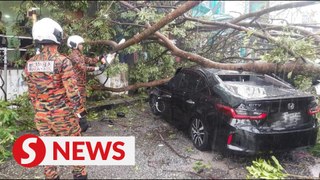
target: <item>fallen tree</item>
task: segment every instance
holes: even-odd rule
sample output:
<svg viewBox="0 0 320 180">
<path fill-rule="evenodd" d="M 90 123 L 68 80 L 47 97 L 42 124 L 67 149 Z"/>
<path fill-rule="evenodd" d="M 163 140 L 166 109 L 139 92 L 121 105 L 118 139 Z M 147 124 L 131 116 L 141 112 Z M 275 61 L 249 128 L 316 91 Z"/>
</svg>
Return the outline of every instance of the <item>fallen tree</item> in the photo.
<svg viewBox="0 0 320 180">
<path fill-rule="evenodd" d="M 221 21 L 191 17 L 190 10 L 202 1 L 195 1 L 181 2 L 177 1 L 163 2 L 142 1 L 144 2 L 120 1 L 109 3 L 100 2 L 99 16 L 92 18 L 85 17 L 83 11 L 89 6 L 85 2 L 60 4 L 55 2 L 42 2 L 52 11 L 59 9 L 60 13 L 54 14 L 56 19 L 60 18 L 68 35 L 76 32 L 91 40 L 86 42 L 96 48 L 97 52 L 105 51 L 106 46 L 112 47 L 112 51 L 131 53 L 141 51 L 141 44 L 153 44 L 152 62 L 142 62 L 150 66 L 140 66 L 145 69 L 156 66 L 162 66 L 158 59 L 162 60 L 177 57 L 181 58 L 185 62 L 191 62 L 206 67 L 234 70 L 254 71 L 260 73 L 277 73 L 281 72 L 311 76 L 320 73 L 320 68 L 311 63 L 307 63 L 308 60 L 318 56 L 320 35 L 303 28 L 301 24 L 289 24 L 283 25 L 268 23 L 260 19 L 265 15 L 277 11 L 313 5 L 319 2 L 315 1 L 296 2 L 278 5 L 260 10 L 253 13 L 243 14 L 236 18 Z M 104 88 L 94 87 L 98 89 L 119 92 L 145 87 L 151 87 L 167 81 L 172 74 L 170 71 L 149 79 L 141 81 L 136 84 L 120 88 Z M 116 32 L 120 32 L 127 35 L 125 43 L 118 45 L 115 41 L 103 39 L 114 39 Z M 63 9 L 68 12 L 70 7 L 78 8 L 75 15 L 69 16 L 70 13 L 64 13 Z M 244 55 L 239 55 L 242 49 L 246 49 Z M 295 47 L 299 42 L 301 47 Z M 177 43 L 172 43 L 174 38 Z M 116 9 L 113 13 L 112 9 Z"/>
<path fill-rule="evenodd" d="M 216 29 L 224 29 L 229 28 L 246 32 L 261 39 L 265 39 L 270 43 L 272 43 L 287 51 L 297 61 L 293 61 L 284 63 L 271 63 L 260 61 L 254 61 L 247 63 L 221 63 L 217 62 L 213 59 L 208 59 L 197 54 L 182 50 L 178 47 L 165 35 L 159 31 L 164 25 L 169 23 L 173 18 L 173 14 L 175 18 L 187 11 L 193 6 L 197 5 L 188 2 L 172 11 L 171 13 L 164 17 L 157 23 L 152 26 L 147 23 L 144 25 L 145 29 L 135 37 L 131 38 L 128 42 L 122 45 L 114 47 L 114 50 L 120 50 L 149 37 L 147 36 L 153 34 L 158 38 L 160 44 L 168 49 L 172 55 L 194 62 L 204 67 L 232 70 L 237 70 L 252 71 L 260 73 L 281 72 L 289 72 L 298 74 L 302 74 L 310 76 L 320 73 L 320 68 L 311 64 L 307 64 L 305 59 L 297 54 L 284 44 L 279 43 L 276 38 L 272 37 L 269 33 L 255 31 L 246 27 L 259 26 L 248 23 L 242 23 L 240 22 L 250 17 L 258 18 L 264 14 L 283 9 L 305 6 L 317 3 L 315 2 L 308 2 L 290 3 L 269 8 L 253 13 L 243 15 L 235 19 L 228 22 L 207 21 L 185 16 L 185 20 L 213 26 Z M 143 87 L 151 87 L 168 81 L 168 79 L 160 80 L 144 83 L 140 83 L 120 88 L 94 88 L 117 92 L 131 90 Z M 320 39 L 319 35 L 313 33 L 298 27 L 288 26 L 293 30 L 299 31 L 301 34 L 311 36 L 318 41 Z M 121 1 L 120 3 L 131 11 L 138 13 L 140 10 L 129 3 Z M 260 24 L 260 27 L 266 27 L 279 30 L 283 29 L 284 27 L 280 25 L 271 25 L 263 23 L 265 24 Z M 299 61 L 301 59 L 304 61 Z"/>
</svg>

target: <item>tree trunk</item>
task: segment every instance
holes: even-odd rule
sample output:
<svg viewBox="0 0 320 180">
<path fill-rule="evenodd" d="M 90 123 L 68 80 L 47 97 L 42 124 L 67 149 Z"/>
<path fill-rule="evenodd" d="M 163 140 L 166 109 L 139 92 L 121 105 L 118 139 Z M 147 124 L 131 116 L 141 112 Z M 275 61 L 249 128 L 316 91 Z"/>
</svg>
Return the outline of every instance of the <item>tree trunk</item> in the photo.
<svg viewBox="0 0 320 180">
<path fill-rule="evenodd" d="M 140 83 L 136 83 L 136 84 L 123 87 L 119 88 L 104 87 L 100 86 L 92 86 L 92 89 L 97 90 L 105 90 L 115 92 L 121 92 L 125 91 L 134 90 L 143 87 L 152 87 L 168 82 L 171 78 L 170 76 L 169 78 L 161 79 L 162 80 L 157 80 L 150 82 Z"/>
</svg>

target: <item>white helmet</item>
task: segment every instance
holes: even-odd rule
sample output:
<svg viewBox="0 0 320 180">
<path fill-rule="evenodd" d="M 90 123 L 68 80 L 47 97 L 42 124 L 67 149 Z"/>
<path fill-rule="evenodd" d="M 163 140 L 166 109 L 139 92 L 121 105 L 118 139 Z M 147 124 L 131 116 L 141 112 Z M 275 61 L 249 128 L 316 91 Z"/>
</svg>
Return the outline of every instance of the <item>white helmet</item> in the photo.
<svg viewBox="0 0 320 180">
<path fill-rule="evenodd" d="M 75 35 L 71 36 L 70 36 L 67 41 L 67 45 L 71 48 L 75 48 L 75 49 L 79 47 L 77 46 L 81 43 L 84 43 L 84 40 L 81 36 Z"/>
<path fill-rule="evenodd" d="M 55 21 L 49 18 L 44 18 L 38 21 L 33 25 L 32 32 L 33 39 L 37 42 L 41 44 L 50 44 L 54 43 L 57 44 L 61 44 L 63 35 L 63 31 L 60 25 Z"/>
</svg>

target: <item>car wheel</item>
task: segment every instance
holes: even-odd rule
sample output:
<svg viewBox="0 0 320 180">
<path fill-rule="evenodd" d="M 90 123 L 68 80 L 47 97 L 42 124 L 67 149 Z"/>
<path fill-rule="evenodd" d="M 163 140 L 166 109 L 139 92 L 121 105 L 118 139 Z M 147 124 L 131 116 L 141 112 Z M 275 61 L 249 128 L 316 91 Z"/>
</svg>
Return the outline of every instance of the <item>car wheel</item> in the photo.
<svg viewBox="0 0 320 180">
<path fill-rule="evenodd" d="M 210 149 L 210 145 L 208 129 L 207 125 L 201 118 L 197 117 L 193 118 L 190 124 L 190 133 L 193 144 L 198 150 L 203 151 L 208 150 Z"/>
<path fill-rule="evenodd" d="M 152 113 L 155 115 L 160 115 L 163 111 L 164 113 L 165 107 L 165 103 L 157 98 L 159 97 L 155 95 L 151 95 L 149 99 L 149 104 L 151 108 Z"/>
</svg>

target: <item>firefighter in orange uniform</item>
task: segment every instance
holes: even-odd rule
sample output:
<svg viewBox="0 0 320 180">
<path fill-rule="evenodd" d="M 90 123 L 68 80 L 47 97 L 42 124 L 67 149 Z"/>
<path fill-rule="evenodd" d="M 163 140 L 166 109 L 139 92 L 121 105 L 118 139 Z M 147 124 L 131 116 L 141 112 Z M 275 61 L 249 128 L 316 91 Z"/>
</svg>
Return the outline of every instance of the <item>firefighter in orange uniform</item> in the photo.
<svg viewBox="0 0 320 180">
<path fill-rule="evenodd" d="M 94 58 L 90 58 L 85 56 L 82 54 L 83 50 L 83 46 L 84 40 L 81 36 L 75 35 L 68 37 L 67 45 L 72 49 L 71 55 L 70 53 L 69 58 L 72 62 L 73 66 L 74 66 L 77 77 L 77 85 L 78 85 L 81 97 L 82 106 L 86 108 L 86 73 L 101 70 L 99 71 L 104 71 L 108 65 L 112 62 L 115 56 L 115 53 L 111 54 L 108 54 L 106 58 L 102 57 L 101 59 L 102 65 L 98 66 L 93 66 L 95 65 L 99 62 L 99 58 L 98 57 Z M 80 119 L 80 126 L 82 130 L 82 132 L 85 132 L 89 126 L 88 125 L 86 118 L 85 117 Z"/>
<path fill-rule="evenodd" d="M 66 57 L 60 54 L 57 49 L 62 41 L 63 31 L 60 25 L 56 22 L 49 18 L 43 18 L 35 23 L 32 30 L 33 39 L 42 46 L 41 53 L 34 56 L 28 61 L 24 71 L 24 75 L 28 86 L 29 96 L 35 110 L 35 116 L 34 121 L 39 132 L 40 136 L 80 136 L 81 130 L 77 119 L 86 116 L 86 112 L 80 101 L 79 89 L 77 85 L 76 76 L 73 69 L 72 62 Z M 73 171 L 72 171 L 74 179 L 87 179 L 87 174 L 85 166 L 73 166 Z M 56 166 L 46 166 L 44 171 L 46 179 L 59 179 Z"/>
</svg>

